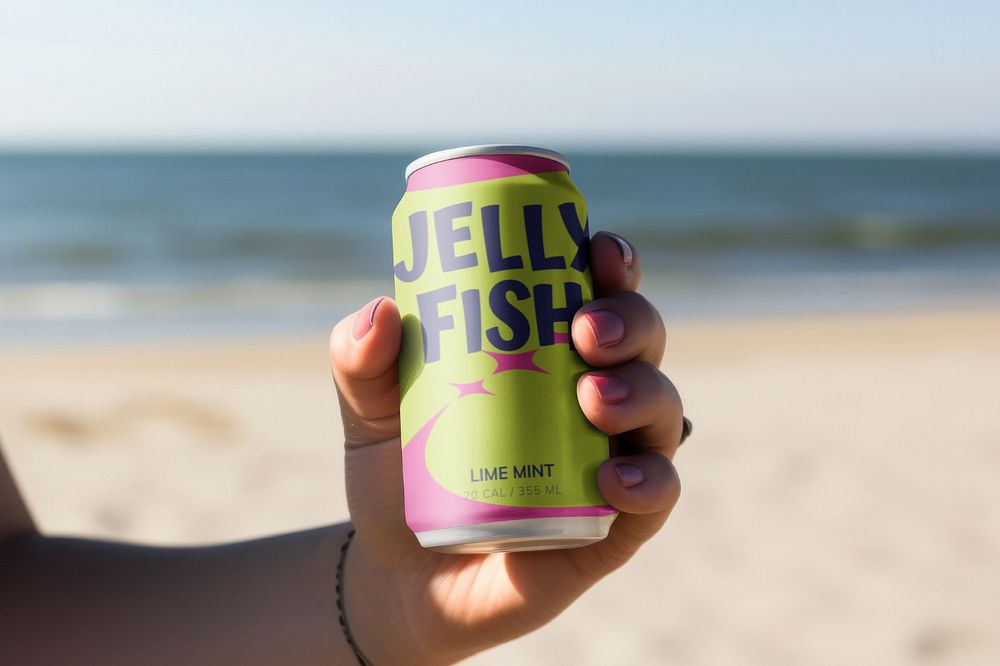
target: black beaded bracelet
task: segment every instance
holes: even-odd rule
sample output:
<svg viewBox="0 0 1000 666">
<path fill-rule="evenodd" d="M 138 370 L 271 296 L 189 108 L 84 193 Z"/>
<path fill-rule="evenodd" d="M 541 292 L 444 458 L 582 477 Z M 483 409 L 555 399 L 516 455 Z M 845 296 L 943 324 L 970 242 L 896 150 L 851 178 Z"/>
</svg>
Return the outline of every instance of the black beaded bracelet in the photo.
<svg viewBox="0 0 1000 666">
<path fill-rule="evenodd" d="M 347 551 L 355 534 L 355 530 L 353 528 L 348 534 L 344 544 L 342 545 L 336 569 L 336 589 L 337 597 L 336 601 L 340 625 L 344 633 L 347 642 L 361 666 L 372 666 L 371 662 L 365 657 L 355 642 L 350 630 L 345 609 L 344 597 L 343 572 Z"/>
</svg>

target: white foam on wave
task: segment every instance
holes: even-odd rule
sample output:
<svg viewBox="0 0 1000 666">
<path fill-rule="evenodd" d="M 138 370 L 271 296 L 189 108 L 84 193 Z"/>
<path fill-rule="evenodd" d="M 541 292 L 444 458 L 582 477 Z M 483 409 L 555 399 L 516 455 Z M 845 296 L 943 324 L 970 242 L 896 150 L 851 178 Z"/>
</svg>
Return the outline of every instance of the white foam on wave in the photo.
<svg viewBox="0 0 1000 666">
<path fill-rule="evenodd" d="M 269 315 L 341 308 L 348 305 L 360 306 L 366 298 L 386 291 L 392 285 L 387 281 L 282 281 L 246 278 L 209 283 L 167 284 L 141 284 L 94 282 L 53 282 L 0 285 L 0 321 L 57 321 L 110 320 L 133 317 L 192 316 L 220 314 Z"/>
<path fill-rule="evenodd" d="M 107 319 L 123 316 L 126 310 L 124 290 L 115 285 L 100 283 L 67 283 L 55 282 L 0 287 L 0 319 L 24 320 Z"/>
</svg>

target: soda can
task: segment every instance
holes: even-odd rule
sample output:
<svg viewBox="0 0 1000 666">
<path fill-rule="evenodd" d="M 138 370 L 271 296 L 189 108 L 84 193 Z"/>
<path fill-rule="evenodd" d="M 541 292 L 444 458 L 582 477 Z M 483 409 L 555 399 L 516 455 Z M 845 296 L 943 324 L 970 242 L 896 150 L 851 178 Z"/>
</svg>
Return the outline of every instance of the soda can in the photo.
<svg viewBox="0 0 1000 666">
<path fill-rule="evenodd" d="M 571 179 L 567 159 L 554 151 L 524 146 L 493 145 L 458 148 L 432 153 L 411 163 L 406 170 L 406 190 L 392 217 L 395 293 L 404 328 L 399 364 L 402 459 L 406 522 L 423 547 L 451 553 L 479 553 L 580 547 L 605 538 L 616 514 L 597 488 L 597 468 L 609 455 L 608 437 L 588 422 L 577 402 L 576 383 L 587 367 L 573 347 L 569 326 L 577 309 L 592 298 L 587 204 Z"/>
</svg>

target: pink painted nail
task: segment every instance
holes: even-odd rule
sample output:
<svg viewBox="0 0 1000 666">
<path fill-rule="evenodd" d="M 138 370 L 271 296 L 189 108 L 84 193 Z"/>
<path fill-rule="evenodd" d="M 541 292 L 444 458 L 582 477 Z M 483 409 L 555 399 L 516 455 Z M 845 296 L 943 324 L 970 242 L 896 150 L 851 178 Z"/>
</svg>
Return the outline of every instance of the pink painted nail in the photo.
<svg viewBox="0 0 1000 666">
<path fill-rule="evenodd" d="M 594 333 L 596 341 L 601 348 L 615 345 L 623 339 L 625 334 L 625 327 L 623 319 L 616 313 L 608 310 L 594 310 L 584 314 Z"/>
<path fill-rule="evenodd" d="M 630 391 L 629 385 L 624 378 L 614 374 L 595 373 L 588 375 L 588 378 L 603 403 L 608 404 L 615 404 L 623 401 L 628 398 Z"/>
<path fill-rule="evenodd" d="M 634 464 L 626 463 L 619 463 L 615 465 L 618 476 L 623 486 L 627 488 L 637 485 L 643 481 L 644 475 L 642 469 Z"/>
<path fill-rule="evenodd" d="M 384 299 L 384 297 L 378 297 L 365 306 L 356 316 L 352 328 L 352 333 L 355 340 L 360 340 L 370 331 L 373 326 L 377 308 Z"/>
<path fill-rule="evenodd" d="M 629 268 L 633 262 L 634 255 L 630 244 L 623 238 L 611 232 L 605 232 L 616 241 L 619 247 L 622 258 L 623 265 L 627 268 Z"/>
</svg>

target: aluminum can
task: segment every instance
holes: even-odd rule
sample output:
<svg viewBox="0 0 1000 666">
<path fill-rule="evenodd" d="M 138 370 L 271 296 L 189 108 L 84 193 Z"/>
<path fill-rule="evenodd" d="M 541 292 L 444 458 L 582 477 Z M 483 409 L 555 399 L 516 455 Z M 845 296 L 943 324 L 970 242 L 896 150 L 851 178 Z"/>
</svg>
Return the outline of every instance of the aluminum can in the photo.
<svg viewBox="0 0 1000 666">
<path fill-rule="evenodd" d="M 406 169 L 406 191 L 392 218 L 395 293 L 404 328 L 399 362 L 402 459 L 406 522 L 423 547 L 454 553 L 479 553 L 580 547 L 605 538 L 616 514 L 597 489 L 597 468 L 609 455 L 608 437 L 590 424 L 579 407 L 575 385 L 587 367 L 573 348 L 569 327 L 577 309 L 592 298 L 587 203 L 571 180 L 567 159 L 554 151 L 524 146 L 490 145 L 443 150 L 415 160 Z"/>
</svg>

